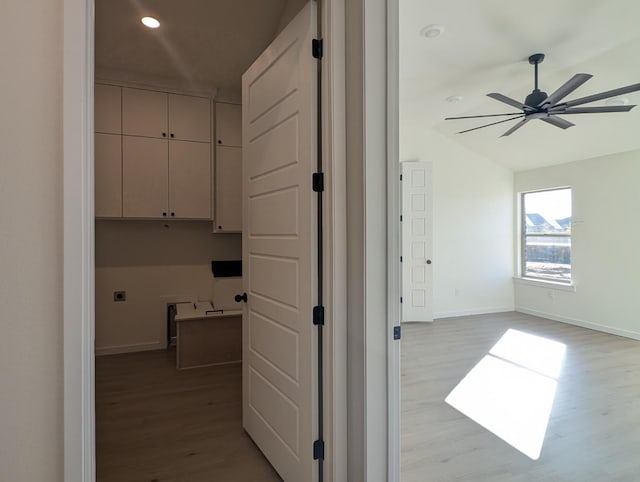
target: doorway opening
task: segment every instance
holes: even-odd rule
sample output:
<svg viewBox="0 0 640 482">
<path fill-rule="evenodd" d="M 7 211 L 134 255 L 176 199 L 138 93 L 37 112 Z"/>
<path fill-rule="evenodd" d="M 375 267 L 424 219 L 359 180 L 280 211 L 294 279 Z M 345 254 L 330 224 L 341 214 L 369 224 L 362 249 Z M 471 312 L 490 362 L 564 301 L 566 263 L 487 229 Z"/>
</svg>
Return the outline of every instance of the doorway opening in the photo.
<svg viewBox="0 0 640 482">
<path fill-rule="evenodd" d="M 177 7 L 175 2 L 113 2 L 95 1 L 95 352 L 96 462 L 98 481 L 191 477 L 195 479 L 280 480 L 280 476 L 243 429 L 242 344 L 242 307 L 234 297 L 243 292 L 242 249 L 242 75 L 307 3 L 296 0 L 253 1 L 250 6 L 227 2 L 201 2 Z M 156 19 L 151 28 L 141 20 L 148 17 Z"/>
</svg>

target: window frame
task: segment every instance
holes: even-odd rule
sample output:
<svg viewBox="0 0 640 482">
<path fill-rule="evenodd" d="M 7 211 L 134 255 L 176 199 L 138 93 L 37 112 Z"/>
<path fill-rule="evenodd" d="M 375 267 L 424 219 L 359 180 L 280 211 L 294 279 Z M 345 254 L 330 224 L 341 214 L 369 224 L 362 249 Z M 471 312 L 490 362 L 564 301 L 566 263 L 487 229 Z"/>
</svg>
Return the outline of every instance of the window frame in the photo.
<svg viewBox="0 0 640 482">
<path fill-rule="evenodd" d="M 520 192 L 519 202 L 520 230 L 519 236 L 520 240 L 520 277 L 524 279 L 554 283 L 562 285 L 573 285 L 573 267 L 572 256 L 570 259 L 570 277 L 566 280 L 545 277 L 543 276 L 534 276 L 527 274 L 526 263 L 526 257 L 527 237 L 562 237 L 570 239 L 570 254 L 572 250 L 572 238 L 573 234 L 570 229 L 570 234 L 558 233 L 537 233 L 527 234 L 526 229 L 525 195 L 546 192 L 566 190 L 570 190 L 572 204 L 571 209 L 571 215 L 573 218 L 573 188 L 570 186 L 561 186 L 550 188 L 538 189 Z"/>
</svg>

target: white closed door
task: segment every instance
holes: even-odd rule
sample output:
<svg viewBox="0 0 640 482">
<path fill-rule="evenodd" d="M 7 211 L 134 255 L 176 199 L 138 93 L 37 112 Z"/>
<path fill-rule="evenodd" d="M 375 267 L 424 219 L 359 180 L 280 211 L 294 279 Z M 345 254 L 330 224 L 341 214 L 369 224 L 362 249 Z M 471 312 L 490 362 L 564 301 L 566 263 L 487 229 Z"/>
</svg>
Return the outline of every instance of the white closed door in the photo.
<svg viewBox="0 0 640 482">
<path fill-rule="evenodd" d="M 402 322 L 414 322 L 433 321 L 432 294 L 432 269 L 433 265 L 432 252 L 432 199 L 431 162 L 403 162 L 401 187 L 402 195 Z"/>
<path fill-rule="evenodd" d="M 185 219 L 210 219 L 212 202 L 211 195 L 212 180 L 211 175 L 211 161 L 210 144 L 206 143 L 170 140 L 169 145 L 169 217 Z"/>
<path fill-rule="evenodd" d="M 123 216 L 130 218 L 164 218 L 169 217 L 168 200 L 168 140 L 139 137 L 123 136 L 123 157 L 122 161 L 123 171 Z"/>
<path fill-rule="evenodd" d="M 216 146 L 216 167 L 215 178 L 216 182 L 215 197 L 215 214 L 214 218 L 217 231 L 231 232 L 241 232 L 242 228 L 242 151 L 241 147 Z"/>
<path fill-rule="evenodd" d="M 168 101 L 169 127 L 169 135 L 170 139 L 204 142 L 210 143 L 211 139 L 211 103 L 210 99 L 201 97 L 172 94 L 168 94 Z"/>
<path fill-rule="evenodd" d="M 316 197 L 312 191 L 312 177 L 316 156 L 316 62 L 311 55 L 312 38 L 316 23 L 315 4 L 309 3 L 243 75 L 243 285 L 248 298 L 243 310 L 243 426 L 285 482 L 312 482 L 317 480 L 317 463 L 313 458 L 313 443 L 317 428 L 316 385 L 316 328 L 312 323 L 312 312 L 316 290 L 315 260 L 316 256 Z"/>
<path fill-rule="evenodd" d="M 140 89 L 122 88 L 122 133 L 126 135 L 135 136 L 161 138 L 169 138 L 168 131 L 168 102 L 167 93 Z"/>
</svg>

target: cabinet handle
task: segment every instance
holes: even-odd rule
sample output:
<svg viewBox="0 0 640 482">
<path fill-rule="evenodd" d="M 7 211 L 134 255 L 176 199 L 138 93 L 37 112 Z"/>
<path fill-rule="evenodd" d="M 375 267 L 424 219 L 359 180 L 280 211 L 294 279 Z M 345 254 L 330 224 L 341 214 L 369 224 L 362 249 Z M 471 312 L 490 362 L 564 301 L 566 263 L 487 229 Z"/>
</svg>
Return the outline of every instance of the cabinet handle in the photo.
<svg viewBox="0 0 640 482">
<path fill-rule="evenodd" d="M 166 137 L 167 136 L 166 132 L 163 132 L 162 135 L 164 137 Z"/>
<path fill-rule="evenodd" d="M 222 140 L 218 140 L 217 142 L 218 144 L 222 144 Z"/>
<path fill-rule="evenodd" d="M 218 229 L 222 229 L 222 226 L 218 226 Z"/>
<path fill-rule="evenodd" d="M 171 212 L 171 216 L 175 216 L 175 212 Z"/>
<path fill-rule="evenodd" d="M 166 212 L 161 213 L 164 214 L 162 215 L 166 217 L 167 215 L 167 213 Z"/>
<path fill-rule="evenodd" d="M 171 133 L 170 136 L 172 138 L 174 138 L 175 137 L 173 133 Z"/>
</svg>

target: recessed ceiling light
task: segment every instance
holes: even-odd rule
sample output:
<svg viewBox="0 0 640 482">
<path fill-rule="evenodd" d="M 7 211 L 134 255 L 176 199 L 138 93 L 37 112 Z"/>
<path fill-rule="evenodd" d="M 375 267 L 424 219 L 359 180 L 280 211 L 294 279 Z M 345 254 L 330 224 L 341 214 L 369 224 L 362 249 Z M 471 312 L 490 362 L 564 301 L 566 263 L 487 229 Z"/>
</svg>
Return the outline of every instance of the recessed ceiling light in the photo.
<svg viewBox="0 0 640 482">
<path fill-rule="evenodd" d="M 156 18 L 147 16 L 142 18 L 141 21 L 146 27 L 154 29 L 158 28 L 160 25 L 160 23 Z"/>
<path fill-rule="evenodd" d="M 608 106 L 621 106 L 628 105 L 629 103 L 629 99 L 625 97 L 621 97 L 617 98 L 613 98 L 606 101 L 605 104 Z"/>
<path fill-rule="evenodd" d="M 425 27 L 420 30 L 420 34 L 425 37 L 429 39 L 435 38 L 440 36 L 445 31 L 444 26 L 436 24 L 432 24 Z"/>
<path fill-rule="evenodd" d="M 448 102 L 453 103 L 460 102 L 463 98 L 462 96 L 458 95 L 454 95 L 447 97 L 445 100 Z"/>
</svg>

